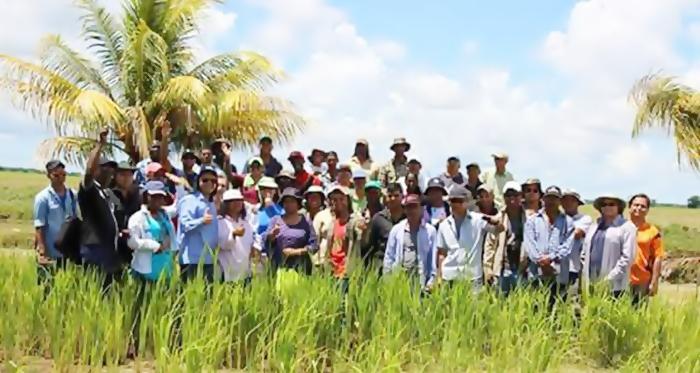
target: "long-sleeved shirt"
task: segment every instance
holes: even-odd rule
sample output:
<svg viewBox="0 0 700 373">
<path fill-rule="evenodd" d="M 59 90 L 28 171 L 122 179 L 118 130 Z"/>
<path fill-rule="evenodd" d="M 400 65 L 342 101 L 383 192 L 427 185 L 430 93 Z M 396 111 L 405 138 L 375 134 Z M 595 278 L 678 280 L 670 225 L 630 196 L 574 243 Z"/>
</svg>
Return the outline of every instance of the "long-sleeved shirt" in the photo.
<svg viewBox="0 0 700 373">
<path fill-rule="evenodd" d="M 569 270 L 570 272 L 579 273 L 582 267 L 581 253 L 581 249 L 583 245 L 585 236 L 581 238 L 573 240 L 571 253 L 570 256 L 570 265 Z M 585 232 L 587 232 L 593 222 L 591 217 L 581 213 L 579 213 L 571 217 L 574 226 L 574 230 L 581 229 Z"/>
<path fill-rule="evenodd" d="M 165 236 L 169 241 L 170 245 L 164 252 L 173 252 L 177 251 L 177 242 L 174 229 L 170 221 L 171 216 L 163 209 L 159 214 L 159 221 L 166 230 L 161 232 L 163 237 L 154 237 L 149 228 L 149 220 L 153 219 L 146 206 L 142 206 L 140 210 L 133 214 L 128 220 L 129 236 L 127 243 L 129 248 L 133 250 L 133 258 L 131 262 L 131 266 L 134 271 L 145 275 L 153 273 L 153 260 L 154 252 L 159 249 Z M 159 274 L 155 274 L 156 279 Z"/>
<path fill-rule="evenodd" d="M 67 187 L 63 196 L 59 196 L 50 185 L 36 195 L 34 202 L 33 216 L 34 220 L 34 227 L 41 230 L 46 248 L 46 255 L 52 259 L 61 258 L 62 254 L 55 249 L 55 242 L 63 224 L 68 218 L 76 216 L 77 204 L 76 193 Z"/>
<path fill-rule="evenodd" d="M 206 198 L 201 192 L 196 192 L 186 196 L 178 201 L 177 212 L 178 210 L 178 239 L 180 250 L 180 264 L 193 264 L 197 265 L 201 262 L 208 265 L 213 264 L 212 251 L 218 247 L 218 224 L 215 203 Z M 204 224 L 203 218 L 206 212 L 212 216 L 212 222 L 209 224 Z"/>
<path fill-rule="evenodd" d="M 483 218 L 483 214 L 470 211 L 459 223 L 452 214 L 439 225 L 437 237 L 437 246 L 439 251 L 444 252 L 445 258 L 442 263 L 441 274 L 443 279 L 447 281 L 458 280 L 480 281 L 483 276 L 483 267 L 482 256 L 485 233 L 496 233 L 496 227 L 487 223 Z"/>
<path fill-rule="evenodd" d="M 586 285 L 596 281 L 602 280 L 610 282 L 612 290 L 617 291 L 625 290 L 628 287 L 630 278 L 630 268 L 635 257 L 636 247 L 636 238 L 637 230 L 634 224 L 625 220 L 622 216 L 618 216 L 606 230 L 600 269 L 596 276 L 592 275 L 590 269 L 590 253 L 593 242 L 593 238 L 599 227 L 600 219 L 589 227 L 582 249 L 583 255 L 582 282 Z"/>
<path fill-rule="evenodd" d="M 434 282 L 436 275 L 437 253 L 437 231 L 433 226 L 427 223 L 421 222 L 417 233 L 417 237 L 416 241 L 418 261 L 418 271 L 421 287 L 429 286 Z M 404 219 L 393 227 L 389 235 L 386 248 L 383 264 L 383 273 L 387 274 L 395 271 L 399 269 L 404 265 L 405 245 L 406 232 L 410 232 L 408 221 Z"/>
<path fill-rule="evenodd" d="M 502 232 L 495 234 L 487 234 L 486 241 L 484 245 L 484 272 L 487 279 L 504 276 L 516 271 L 519 269 L 520 263 L 526 261 L 527 255 L 522 244 L 524 226 L 527 219 L 524 210 L 515 219 L 511 219 L 508 214 L 505 208 L 500 211 L 498 216 L 505 228 Z"/>
<path fill-rule="evenodd" d="M 405 157 L 402 159 L 396 159 L 394 158 L 378 170 L 378 181 L 380 181 L 385 188 L 391 183 L 398 182 L 401 177 L 405 177 L 408 173 L 407 158 Z"/>
<path fill-rule="evenodd" d="M 250 260 L 252 250 L 260 250 L 255 245 L 255 233 L 252 227 L 246 220 L 240 218 L 234 221 L 230 216 L 220 217 L 218 222 L 219 226 L 218 230 L 220 251 L 218 257 L 219 262 L 224 276 L 224 281 L 235 281 L 245 279 L 251 275 L 251 264 Z M 242 227 L 244 231 L 243 236 L 234 236 L 232 232 Z"/>
<path fill-rule="evenodd" d="M 529 266 L 530 277 L 536 278 L 543 275 L 542 270 L 537 263 L 543 256 L 547 256 L 552 260 L 552 264 L 559 283 L 564 284 L 568 283 L 569 268 L 569 257 L 573 240 L 574 226 L 570 218 L 561 213 L 550 223 L 544 210 L 542 208 L 538 213 L 530 217 L 525 224 L 523 245 L 531 262 Z"/>
<path fill-rule="evenodd" d="M 380 265 L 383 261 L 385 251 L 388 238 L 391 230 L 396 223 L 406 218 L 405 214 L 402 213 L 400 217 L 396 220 L 392 220 L 390 211 L 386 209 L 372 216 L 367 237 L 367 241 L 363 246 L 362 255 L 365 265 L 368 266 L 375 264 Z"/>
<path fill-rule="evenodd" d="M 500 208 L 505 206 L 504 197 L 504 188 L 506 183 L 510 181 L 514 181 L 514 177 L 510 172 L 506 171 L 500 174 L 494 169 L 483 172 L 482 178 L 483 182 L 493 190 L 494 200 L 499 208 Z"/>
<path fill-rule="evenodd" d="M 317 251 L 317 238 L 314 230 L 311 224 L 306 218 L 302 216 L 298 224 L 290 225 L 286 224 L 281 216 L 276 216 L 271 220 L 267 230 L 260 238 L 265 242 L 271 241 L 271 252 L 267 254 L 270 258 L 273 269 L 284 268 L 294 269 L 303 273 L 310 274 L 312 266 L 311 260 L 309 254 L 312 255 Z M 288 257 L 284 257 L 283 250 L 286 248 L 307 248 L 308 254 Z M 280 231 L 276 238 L 267 239 L 275 225 L 279 225 Z"/>
</svg>

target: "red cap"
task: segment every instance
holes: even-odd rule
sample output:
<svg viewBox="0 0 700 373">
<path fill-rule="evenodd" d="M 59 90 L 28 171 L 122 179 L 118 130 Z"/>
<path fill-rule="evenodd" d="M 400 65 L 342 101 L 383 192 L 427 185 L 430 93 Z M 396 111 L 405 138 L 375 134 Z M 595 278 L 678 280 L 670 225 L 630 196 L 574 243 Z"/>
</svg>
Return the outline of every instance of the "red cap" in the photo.
<svg viewBox="0 0 700 373">
<path fill-rule="evenodd" d="M 304 158 L 303 153 L 299 151 L 292 151 L 289 156 L 288 159 L 289 160 L 295 159 L 299 159 L 303 160 Z"/>
<path fill-rule="evenodd" d="M 155 174 L 163 170 L 163 166 L 160 163 L 156 162 L 152 162 L 148 164 L 146 168 L 146 173 L 147 175 L 151 174 Z"/>
<path fill-rule="evenodd" d="M 403 204 L 404 206 L 413 205 L 419 205 L 421 204 L 421 200 L 419 196 L 414 194 L 410 194 L 404 198 Z"/>
</svg>

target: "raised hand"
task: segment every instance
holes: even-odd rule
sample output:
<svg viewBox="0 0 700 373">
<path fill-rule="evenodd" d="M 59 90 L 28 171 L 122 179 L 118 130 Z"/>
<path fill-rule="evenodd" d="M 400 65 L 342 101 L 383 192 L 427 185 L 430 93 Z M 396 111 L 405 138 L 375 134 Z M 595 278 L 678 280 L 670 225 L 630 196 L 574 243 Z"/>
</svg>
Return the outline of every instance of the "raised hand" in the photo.
<svg viewBox="0 0 700 373">
<path fill-rule="evenodd" d="M 203 223 L 206 225 L 211 224 L 213 220 L 213 218 L 209 211 L 209 209 L 207 209 L 204 214 L 203 219 Z"/>
<path fill-rule="evenodd" d="M 169 138 L 172 132 L 172 128 L 170 123 L 166 118 L 163 123 L 161 129 L 161 133 L 162 139 L 166 139 Z"/>
<path fill-rule="evenodd" d="M 99 134 L 99 143 L 102 145 L 106 144 L 107 140 L 107 137 L 109 133 L 109 128 L 106 127 L 102 129 Z"/>
</svg>

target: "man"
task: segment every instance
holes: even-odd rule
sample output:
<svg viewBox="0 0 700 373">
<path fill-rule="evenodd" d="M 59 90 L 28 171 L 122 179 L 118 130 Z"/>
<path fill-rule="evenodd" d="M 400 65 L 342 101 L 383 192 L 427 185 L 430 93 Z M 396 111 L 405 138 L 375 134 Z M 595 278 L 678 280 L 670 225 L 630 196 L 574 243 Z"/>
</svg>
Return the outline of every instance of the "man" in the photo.
<svg viewBox="0 0 700 373">
<path fill-rule="evenodd" d="M 274 179 L 275 183 L 279 186 L 278 190 L 283 190 L 290 187 L 294 187 L 295 183 L 295 176 L 293 172 L 288 170 L 282 170 Z"/>
<path fill-rule="evenodd" d="M 423 215 L 423 220 L 437 229 L 440 223 L 446 219 L 450 214 L 449 202 L 448 203 L 442 199 L 449 194 L 440 178 L 432 178 L 428 183 L 428 185 L 425 191 L 425 195 L 427 199 L 427 203 L 425 205 Z"/>
<path fill-rule="evenodd" d="M 356 169 L 362 169 L 368 174 L 368 179 L 373 180 L 377 179 L 378 165 L 373 160 L 370 154 L 369 144 L 366 139 L 358 139 L 355 144 L 354 152 L 348 163 L 354 172 Z"/>
<path fill-rule="evenodd" d="M 337 167 L 338 163 L 338 154 L 334 151 L 329 151 L 326 156 L 326 163 L 327 169 L 320 177 L 324 188 L 328 188 L 336 182 L 337 173 L 338 171 Z"/>
<path fill-rule="evenodd" d="M 182 170 L 180 176 L 185 178 L 190 188 L 196 189 L 197 179 L 199 171 L 199 167 L 198 165 L 199 159 L 193 150 L 189 149 L 185 149 L 181 157 L 182 166 Z"/>
<path fill-rule="evenodd" d="M 272 140 L 269 136 L 265 136 L 260 139 L 259 143 L 260 153 L 258 157 L 262 159 L 264 164 L 265 172 L 264 170 L 265 175 L 273 178 L 277 176 L 283 169 L 282 165 L 272 154 L 273 147 Z M 246 166 L 244 169 L 244 174 L 250 173 L 246 162 Z"/>
<path fill-rule="evenodd" d="M 401 177 L 405 177 L 408 173 L 406 152 L 410 151 L 410 143 L 407 142 L 405 138 L 396 138 L 390 148 L 394 153 L 394 157 L 385 165 L 380 169 L 378 178 L 384 187 L 386 187 L 391 183 L 396 183 Z"/>
<path fill-rule="evenodd" d="M 373 216 L 378 213 L 384 209 L 381 199 L 382 195 L 381 184 L 377 181 L 374 180 L 367 182 L 364 188 L 367 199 L 367 205 L 362 214 L 366 219 L 369 222 Z"/>
<path fill-rule="evenodd" d="M 383 274 L 387 274 L 401 270 L 406 272 L 411 279 L 418 280 L 421 290 L 430 291 L 435 281 L 435 277 L 437 230 L 430 224 L 423 221 L 423 214 L 420 197 L 416 195 L 408 195 L 404 202 L 406 218 L 397 224 L 391 229 L 387 243 L 383 266 Z"/>
<path fill-rule="evenodd" d="M 237 170 L 236 166 L 232 163 L 230 158 L 231 156 L 232 143 L 228 140 L 224 138 L 218 138 L 211 144 L 210 148 L 213 154 L 214 164 L 217 166 L 227 174 L 232 173 L 237 175 Z"/>
<path fill-rule="evenodd" d="M 367 206 L 367 200 L 365 192 L 365 187 L 367 179 L 367 175 L 363 168 L 357 168 L 353 173 L 353 187 L 351 195 L 352 199 L 352 207 L 353 211 L 359 212 L 364 210 Z"/>
<path fill-rule="evenodd" d="M 476 162 L 472 162 L 466 166 L 467 176 L 467 180 L 464 187 L 471 192 L 472 196 L 477 196 L 477 191 L 479 187 L 483 184 L 480 179 L 480 175 L 481 171 L 479 166 Z"/>
<path fill-rule="evenodd" d="M 349 188 L 353 188 L 352 181 L 352 167 L 348 164 L 341 164 L 338 168 L 336 180 L 334 184 L 340 185 Z"/>
<path fill-rule="evenodd" d="M 551 310 L 558 299 L 565 299 L 569 272 L 569 257 L 574 236 L 574 228 L 570 218 L 560 211 L 560 206 L 562 194 L 560 189 L 555 186 L 550 186 L 545 191 L 543 199 L 545 207 L 526 221 L 524 235 L 524 245 L 530 261 L 529 274 L 534 286 L 548 288 L 550 292 L 549 301 L 549 310 Z"/>
<path fill-rule="evenodd" d="M 571 220 L 574 229 L 574 233 L 569 262 L 569 286 L 572 286 L 575 292 L 578 293 L 578 285 L 579 275 L 582 268 L 581 251 L 586 234 L 593 222 L 592 217 L 579 212 L 579 207 L 585 204 L 578 193 L 574 189 L 564 190 L 561 201 L 564 212 Z"/>
<path fill-rule="evenodd" d="M 460 171 L 461 165 L 460 159 L 455 156 L 450 156 L 447 161 L 447 168 L 446 172 L 439 176 L 446 190 L 449 192 L 453 185 L 459 185 L 464 186 L 465 182 L 466 182 L 464 177 Z"/>
<path fill-rule="evenodd" d="M 527 256 L 522 245 L 523 239 L 524 226 L 527 219 L 522 203 L 521 186 L 515 182 L 507 182 L 504 188 L 505 206 L 500 212 L 499 216 L 504 227 L 504 231 L 494 235 L 488 234 L 484 246 L 484 274 L 486 282 L 495 286 L 506 296 L 523 280 L 527 266 Z"/>
<path fill-rule="evenodd" d="M 327 154 L 322 150 L 314 148 L 311 153 L 311 154 L 308 158 L 309 163 L 311 164 L 312 174 L 317 177 L 319 177 L 326 172 L 327 166 L 324 164 Z"/>
<path fill-rule="evenodd" d="M 424 174 L 422 172 L 422 164 L 416 159 L 411 159 L 408 163 L 408 171 L 407 175 L 412 174 L 417 175 L 417 181 L 418 185 L 421 190 L 425 190 L 426 186 L 426 182 Z M 405 183 L 406 176 L 400 178 L 400 184 L 403 186 L 405 191 L 406 185 L 406 181 Z"/>
<path fill-rule="evenodd" d="M 304 168 L 304 157 L 302 153 L 298 151 L 292 151 L 288 158 L 289 161 L 292 165 L 294 171 L 294 175 L 295 179 L 294 186 L 300 193 L 304 193 L 311 185 L 321 186 L 321 181 L 315 176 L 307 172 Z"/>
<path fill-rule="evenodd" d="M 99 158 L 107 139 L 108 129 L 100 132 L 98 144 L 89 155 L 87 166 L 78 194 L 78 200 L 82 217 L 81 232 L 81 254 L 85 265 L 99 270 L 104 275 L 103 290 L 111 285 L 114 280 L 119 277 L 122 269 L 122 263 L 117 251 L 118 227 L 114 212 L 113 198 L 111 190 L 107 187 L 111 182 L 117 166 L 116 162 Z"/>
<path fill-rule="evenodd" d="M 638 304 L 649 297 L 657 294 L 662 265 L 665 254 L 660 230 L 647 222 L 646 217 L 650 208 L 651 199 L 645 194 L 636 194 L 629 200 L 628 205 L 630 209 L 630 219 L 637 229 L 636 242 L 637 244 L 635 258 L 630 268 L 630 283 L 632 294 L 634 304 Z"/>
<path fill-rule="evenodd" d="M 37 257 L 39 268 L 45 268 L 50 264 L 56 263 L 57 268 L 61 268 L 66 264 L 62 254 L 56 249 L 55 244 L 64 223 L 67 219 L 76 217 L 77 200 L 74 191 L 65 186 L 66 175 L 65 166 L 60 160 L 51 160 L 45 165 L 46 175 L 51 183 L 35 196 L 33 212 Z"/>
<path fill-rule="evenodd" d="M 469 281 L 474 292 L 479 292 L 483 284 L 483 269 L 482 254 L 484 237 L 486 232 L 494 233 L 501 232 L 504 228 L 497 218 L 474 212 L 468 211 L 468 205 L 471 195 L 467 189 L 456 184 L 451 190 L 448 197 L 450 202 L 451 214 L 438 228 L 437 244 L 438 252 L 438 278 L 452 284 L 456 281 Z"/>
<path fill-rule="evenodd" d="M 486 184 L 482 184 L 478 189 L 477 194 L 478 201 L 477 206 L 479 210 L 482 214 L 489 215 L 496 215 L 499 210 L 495 203 L 494 193 L 492 188 Z"/>
<path fill-rule="evenodd" d="M 490 187 L 493 192 L 495 201 L 499 208 L 504 205 L 504 201 L 503 194 L 505 183 L 509 181 L 514 181 L 513 175 L 505 169 L 509 159 L 507 154 L 503 153 L 495 153 L 491 155 L 494 158 L 495 168 L 485 172 L 482 178 L 484 183 Z"/>
<path fill-rule="evenodd" d="M 147 180 L 146 173 L 146 168 L 150 163 L 155 162 L 161 163 L 161 153 L 162 155 L 161 146 L 161 142 L 154 140 L 149 149 L 149 157 L 142 160 L 136 164 L 136 170 L 134 176 L 137 185 L 141 186 L 145 185 Z"/>
<path fill-rule="evenodd" d="M 393 226 L 405 218 L 405 214 L 402 204 L 403 196 L 401 186 L 397 183 L 391 183 L 386 187 L 385 204 L 386 206 L 384 210 L 374 215 L 369 223 L 369 227 L 365 232 L 365 243 L 362 255 L 366 267 L 375 266 L 381 269 L 383 262 L 387 242 L 389 234 Z"/>
<path fill-rule="evenodd" d="M 141 209 L 142 200 L 140 191 L 138 186 L 134 181 L 134 176 L 135 168 L 131 166 L 128 162 L 122 162 L 117 166 L 114 181 L 114 185 L 111 196 L 115 197 L 111 201 L 114 206 L 114 213 L 119 231 L 119 237 L 117 247 L 121 260 L 124 265 L 128 265 L 131 261 L 132 255 L 132 251 L 127 245 L 127 239 L 129 238 L 128 223 L 130 217 Z M 152 179 L 154 175 L 152 175 L 147 171 L 160 163 L 152 162 L 146 167 L 147 180 Z"/>
<path fill-rule="evenodd" d="M 542 189 L 540 180 L 535 178 L 530 178 L 525 181 L 522 185 L 522 190 L 524 197 L 524 205 L 526 213 L 528 217 L 532 216 L 539 212 L 542 206 Z"/>
</svg>

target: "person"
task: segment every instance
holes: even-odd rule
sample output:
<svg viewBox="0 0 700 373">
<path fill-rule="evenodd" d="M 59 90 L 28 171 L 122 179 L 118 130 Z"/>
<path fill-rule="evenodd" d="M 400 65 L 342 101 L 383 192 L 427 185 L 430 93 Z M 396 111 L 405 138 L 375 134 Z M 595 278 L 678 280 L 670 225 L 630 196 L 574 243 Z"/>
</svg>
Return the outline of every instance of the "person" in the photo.
<svg viewBox="0 0 700 373">
<path fill-rule="evenodd" d="M 633 196 L 628 203 L 630 219 L 637 229 L 636 245 L 636 253 L 630 269 L 630 285 L 634 304 L 638 304 L 649 297 L 657 294 L 659 281 L 662 268 L 662 262 L 665 256 L 663 243 L 660 230 L 646 221 L 646 217 L 650 209 L 651 199 L 645 194 L 641 193 Z"/>
<path fill-rule="evenodd" d="M 626 202 L 613 194 L 603 194 L 594 201 L 594 207 L 600 213 L 600 217 L 587 231 L 582 250 L 583 263 L 582 272 L 582 286 L 587 291 L 593 283 L 602 282 L 608 285 L 614 298 L 619 298 L 627 289 L 630 282 L 630 270 L 635 257 L 637 242 L 637 230 L 634 224 L 624 219 L 623 214 Z"/>
<path fill-rule="evenodd" d="M 394 153 L 394 157 L 378 171 L 378 179 L 386 189 L 389 184 L 398 182 L 401 177 L 405 177 L 408 173 L 407 162 L 408 160 L 405 154 L 410 150 L 410 143 L 407 142 L 405 138 L 396 138 L 390 148 Z"/>
<path fill-rule="evenodd" d="M 369 180 L 373 180 L 377 178 L 378 167 L 377 166 L 370 155 L 369 142 L 365 139 L 358 139 L 355 144 L 355 148 L 353 154 L 348 163 L 354 172 L 360 169 L 364 170 Z"/>
<path fill-rule="evenodd" d="M 496 205 L 493 190 L 489 185 L 483 184 L 478 188 L 477 195 L 478 200 L 477 205 L 479 212 L 486 215 L 496 215 L 499 209 Z"/>
<path fill-rule="evenodd" d="M 294 178 L 295 178 L 293 186 L 296 189 L 301 193 L 305 192 L 311 185 L 321 186 L 321 182 L 319 178 L 307 172 L 304 168 L 304 157 L 302 153 L 298 151 L 294 151 L 289 154 L 288 160 L 292 165 L 294 172 Z"/>
<path fill-rule="evenodd" d="M 384 209 L 382 202 L 382 194 L 381 185 L 377 180 L 373 180 L 368 182 L 365 186 L 365 192 L 367 199 L 367 205 L 362 214 L 368 222 L 376 213 L 378 213 Z"/>
<path fill-rule="evenodd" d="M 325 163 L 324 164 L 327 154 L 322 150 L 314 148 L 311 153 L 307 158 L 310 164 L 311 164 L 312 174 L 318 178 L 326 172 L 327 167 Z"/>
<path fill-rule="evenodd" d="M 478 163 L 473 162 L 466 165 L 467 179 L 464 186 L 467 190 L 469 190 L 473 197 L 478 195 L 478 188 L 483 184 L 480 178 L 481 171 Z"/>
<path fill-rule="evenodd" d="M 134 176 L 135 168 L 131 166 L 128 162 L 122 162 L 117 165 L 114 181 L 114 186 L 111 190 L 112 194 L 115 198 L 111 201 L 114 206 L 114 213 L 119 231 L 119 238 L 117 244 L 118 252 L 124 264 L 129 264 L 132 260 L 132 249 L 129 248 L 127 241 L 129 237 L 129 232 L 128 225 L 130 217 L 142 208 L 142 196 L 138 186 L 134 180 Z M 152 161 L 146 168 L 147 170 L 158 163 Z"/>
<path fill-rule="evenodd" d="M 401 186 L 397 183 L 390 183 L 387 187 L 384 201 L 386 206 L 384 210 L 374 215 L 371 219 L 368 227 L 363 238 L 363 246 L 362 255 L 365 267 L 377 266 L 380 271 L 382 266 L 388 238 L 390 232 L 393 226 L 405 218 L 405 213 L 402 205 L 403 197 Z"/>
<path fill-rule="evenodd" d="M 228 140 L 224 138 L 217 138 L 211 145 L 209 149 L 212 151 L 214 164 L 227 175 L 232 173 L 233 174 L 237 174 L 237 169 L 235 165 L 231 161 L 230 157 L 231 155 L 232 143 Z"/>
<path fill-rule="evenodd" d="M 427 201 L 426 201 L 423 213 L 423 221 L 428 223 L 437 229 L 440 223 L 446 219 L 450 214 L 449 203 L 443 200 L 448 194 L 448 193 L 444 186 L 443 181 L 438 177 L 430 179 L 425 194 Z"/>
<path fill-rule="evenodd" d="M 352 181 L 353 174 L 352 169 L 349 164 L 342 164 L 338 166 L 337 178 L 335 183 L 327 186 L 328 190 L 334 185 L 339 185 L 349 189 L 353 188 Z"/>
<path fill-rule="evenodd" d="M 33 214 L 35 233 L 35 244 L 37 255 L 37 263 L 41 272 L 39 278 L 43 279 L 44 270 L 51 272 L 52 264 L 57 268 L 63 268 L 66 263 L 62 253 L 57 250 L 55 243 L 65 222 L 69 219 L 77 217 L 77 201 L 75 192 L 65 185 L 66 177 L 65 165 L 60 160 L 52 160 L 45 164 L 46 176 L 49 180 L 49 185 L 37 194 L 34 199 Z"/>
<path fill-rule="evenodd" d="M 367 205 L 367 200 L 365 192 L 365 187 L 367 180 L 367 175 L 365 169 L 360 168 L 353 171 L 353 187 L 351 192 L 352 202 L 352 207 L 353 211 L 361 211 L 365 209 Z"/>
<path fill-rule="evenodd" d="M 422 164 L 416 158 L 409 160 L 408 165 L 408 170 L 407 175 L 410 174 L 416 175 L 418 185 L 421 190 L 425 190 L 427 184 L 425 178 L 424 174 L 422 171 Z M 404 180 L 403 183 L 405 186 L 405 177 L 399 180 Z"/>
<path fill-rule="evenodd" d="M 244 178 L 243 185 L 243 190 L 256 189 L 257 185 L 260 180 L 264 175 L 263 164 L 263 160 L 258 157 L 254 157 L 249 160 L 247 164 L 247 168 L 249 171 Z"/>
<path fill-rule="evenodd" d="M 504 153 L 494 153 L 492 155 L 495 165 L 494 169 L 486 171 L 482 176 L 483 181 L 493 192 L 495 203 L 500 209 L 504 204 L 503 194 L 505 183 L 509 181 L 514 181 L 514 178 L 512 174 L 506 170 L 506 164 L 508 163 L 509 159 L 508 155 Z"/>
<path fill-rule="evenodd" d="M 497 233 L 505 229 L 497 218 L 468 210 L 468 206 L 471 195 L 463 186 L 454 185 L 448 196 L 450 204 L 451 213 L 438 228 L 437 239 L 438 260 L 437 264 L 438 272 L 438 278 L 451 284 L 457 281 L 468 281 L 471 285 L 474 292 L 479 292 L 483 284 L 483 267 L 482 256 L 485 233 Z"/>
<path fill-rule="evenodd" d="M 214 204 L 216 208 L 216 214 L 221 215 L 220 211 L 222 211 L 223 205 L 223 195 L 226 190 L 230 190 L 228 189 L 229 184 L 225 176 L 219 174 L 217 177 L 217 185 L 216 192 L 214 196 Z"/>
<path fill-rule="evenodd" d="M 580 271 L 582 267 L 581 254 L 581 249 L 585 236 L 593 221 L 590 216 L 579 212 L 579 207 L 585 204 L 581 198 L 579 193 L 572 189 L 568 189 L 563 192 L 561 201 L 564 212 L 572 221 L 574 229 L 574 235 L 569 262 L 569 286 L 573 288 L 573 293 L 577 295 L 580 289 L 579 282 Z"/>
<path fill-rule="evenodd" d="M 498 215 L 504 227 L 503 231 L 495 235 L 487 234 L 484 246 L 484 277 L 486 283 L 496 286 L 502 294 L 507 295 L 512 291 L 524 280 L 527 267 L 527 255 L 522 244 L 524 237 L 524 228 L 527 218 L 522 203 L 521 185 L 515 182 L 508 182 L 504 187 L 505 207 L 500 210 Z"/>
<path fill-rule="evenodd" d="M 108 129 L 103 129 L 100 133 L 97 145 L 91 152 L 88 159 L 85 173 L 78 192 L 78 203 L 81 216 L 80 239 L 80 253 L 82 257 L 84 266 L 97 270 L 103 277 L 102 287 L 104 291 L 111 286 L 113 282 L 121 277 L 123 263 L 119 256 L 117 251 L 118 225 L 114 214 L 113 195 L 108 186 L 112 183 L 113 177 L 117 166 L 117 162 L 99 157 L 107 141 Z"/>
<path fill-rule="evenodd" d="M 280 198 L 284 211 L 284 215 L 273 217 L 262 239 L 270 250 L 267 254 L 270 259 L 272 269 L 275 273 L 281 268 L 294 270 L 298 273 L 310 275 L 312 270 L 312 263 L 309 257 L 317 251 L 317 240 L 315 232 L 310 223 L 304 216 L 299 213 L 303 200 L 296 188 L 286 188 Z"/>
<path fill-rule="evenodd" d="M 387 242 L 383 265 L 383 275 L 401 270 L 406 272 L 411 279 L 418 280 L 421 291 L 430 292 L 435 282 L 436 272 L 436 257 L 437 231 L 433 225 L 423 221 L 423 210 L 421 206 L 421 198 L 417 195 L 408 195 L 404 201 L 406 219 L 402 220 L 391 229 Z"/>
<path fill-rule="evenodd" d="M 351 192 L 347 188 L 337 185 L 328 192 L 328 198 L 332 207 L 332 215 L 329 224 L 324 224 L 317 233 L 320 244 L 318 250 L 327 256 L 325 262 L 329 264 L 331 273 L 340 283 L 342 292 L 346 294 L 348 287 L 348 275 L 355 261 L 360 259 L 360 247 L 362 236 L 362 230 L 357 217 L 353 212 L 351 204 Z"/>
<path fill-rule="evenodd" d="M 251 264 L 260 251 L 260 247 L 255 245 L 254 229 L 246 219 L 246 212 L 243 196 L 239 189 L 232 189 L 224 192 L 222 213 L 218 221 L 218 246 L 220 250 L 218 257 L 218 261 L 224 282 L 242 282 L 247 285 L 251 281 L 252 269 Z"/>
<path fill-rule="evenodd" d="M 320 177 L 322 184 L 323 188 L 328 188 L 336 182 L 336 178 L 338 171 L 337 167 L 338 163 L 338 154 L 334 151 L 329 151 L 326 155 L 326 165 L 327 169 Z"/>
<path fill-rule="evenodd" d="M 215 167 L 208 165 L 203 165 L 200 170 L 197 191 L 187 195 L 178 201 L 178 246 L 180 250 L 179 262 L 181 267 L 181 276 L 185 283 L 201 275 L 207 283 L 213 283 L 215 279 L 215 263 L 212 255 L 218 244 L 218 226 L 217 209 L 214 200 L 218 187 L 218 174 Z"/>
<path fill-rule="evenodd" d="M 312 186 L 304 193 L 305 203 L 306 216 L 309 221 L 313 222 L 316 215 L 320 212 L 325 209 L 325 196 L 323 188 L 319 186 Z"/>
<path fill-rule="evenodd" d="M 268 230 L 269 224 L 273 218 L 282 214 L 282 207 L 279 203 L 279 199 L 278 186 L 272 178 L 268 177 L 263 177 L 258 184 L 260 203 L 255 210 L 255 217 L 250 220 L 251 224 L 256 230 L 257 235 L 261 235 Z"/>
<path fill-rule="evenodd" d="M 527 217 L 529 217 L 539 212 L 542 207 L 542 189 L 540 180 L 535 178 L 530 178 L 525 181 L 521 186 L 524 197 L 524 205 Z"/>
<path fill-rule="evenodd" d="M 279 190 L 283 190 L 287 188 L 293 188 L 295 184 L 295 177 L 294 172 L 287 170 L 282 170 L 274 179 L 278 186 Z"/>
<path fill-rule="evenodd" d="M 543 199 L 544 207 L 536 214 L 530 217 L 525 224 L 524 233 L 524 245 L 530 262 L 529 267 L 529 275 L 533 286 L 549 289 L 548 309 L 551 311 L 558 300 L 565 300 L 569 273 L 569 257 L 574 236 L 574 227 L 569 217 L 561 212 L 560 207 L 562 194 L 560 188 L 556 186 L 550 186 L 545 191 Z"/>
<path fill-rule="evenodd" d="M 274 178 L 282 171 L 283 167 L 282 165 L 272 154 L 273 147 L 272 140 L 269 136 L 264 136 L 259 140 L 259 145 L 260 153 L 256 156 L 263 160 L 264 170 L 265 177 L 266 176 Z M 244 174 L 250 173 L 249 166 L 248 167 L 249 162 L 246 162 L 246 167 L 244 167 Z"/>
<path fill-rule="evenodd" d="M 154 162 L 161 163 L 161 142 L 154 140 L 149 148 L 149 157 L 143 159 L 136 164 L 134 175 L 134 179 L 138 186 L 141 187 L 148 181 L 146 169 L 148 165 Z"/>
<path fill-rule="evenodd" d="M 459 158 L 455 156 L 450 156 L 447 161 L 446 171 L 439 176 L 446 190 L 449 192 L 453 185 L 459 185 L 464 186 L 466 181 L 463 175 L 460 171 L 461 167 L 461 163 Z"/>
<path fill-rule="evenodd" d="M 196 181 L 199 171 L 199 158 L 193 150 L 189 149 L 185 149 L 182 154 L 181 158 L 182 168 L 180 175 L 186 179 L 188 186 L 192 189 L 196 188 Z"/>
<path fill-rule="evenodd" d="M 412 194 L 419 195 L 419 196 L 423 194 L 421 187 L 419 186 L 418 177 L 414 174 L 409 172 L 406 177 L 402 178 L 400 183 L 403 189 L 404 195 L 408 195 Z"/>
</svg>

